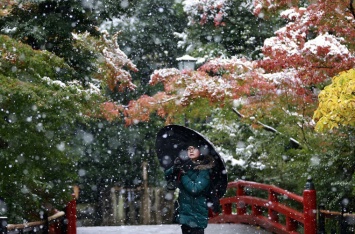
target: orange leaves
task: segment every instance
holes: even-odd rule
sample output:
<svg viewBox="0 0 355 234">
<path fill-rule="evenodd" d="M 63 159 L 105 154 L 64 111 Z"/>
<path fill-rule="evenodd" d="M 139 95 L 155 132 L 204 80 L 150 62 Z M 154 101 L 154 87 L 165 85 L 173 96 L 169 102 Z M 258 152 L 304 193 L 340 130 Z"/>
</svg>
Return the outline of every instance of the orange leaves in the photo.
<svg viewBox="0 0 355 234">
<path fill-rule="evenodd" d="M 149 84 L 151 85 L 155 85 L 160 82 L 164 84 L 164 88 L 165 92 L 169 93 L 174 91 L 177 85 L 177 80 L 178 82 L 180 75 L 181 77 L 181 73 L 178 69 L 174 68 L 168 68 L 170 69 L 165 69 L 155 70 L 153 74 L 151 76 Z"/>
<path fill-rule="evenodd" d="M 266 0 L 255 0 L 255 12 L 259 11 L 259 16 L 269 11 L 292 8 L 282 12 L 282 17 L 288 20 L 288 24 L 277 31 L 275 37 L 265 40 L 263 48 L 263 59 L 256 61 L 250 61 L 245 58 L 233 57 L 229 59 L 217 58 L 205 63 L 196 71 L 182 72 L 174 68 L 157 70 L 151 75 L 150 85 L 163 84 L 164 90 L 150 97 L 145 95 L 136 100 L 132 100 L 125 109 L 118 110 L 111 108 L 110 114 L 118 116 L 117 112 L 122 111 L 127 125 L 134 124 L 143 121 L 149 121 L 150 115 L 154 113 L 170 122 L 177 116 L 182 114 L 185 109 L 192 107 L 200 110 L 208 108 L 196 104 L 211 104 L 209 108 L 232 105 L 233 100 L 243 98 L 244 102 L 241 111 L 250 116 L 260 114 L 271 118 L 276 111 L 290 111 L 310 117 L 314 111 L 317 99 L 311 88 L 315 86 L 322 87 L 325 81 L 339 72 L 355 66 L 355 60 L 353 56 L 355 49 L 353 41 L 355 30 L 353 26 L 353 18 L 349 19 L 349 13 L 345 12 L 343 5 L 339 6 L 332 5 L 330 0 L 321 1 L 303 8 L 297 8 L 297 1 L 281 0 L 274 1 Z M 202 24 L 213 23 L 217 26 L 222 26 L 224 18 L 223 9 L 224 5 L 213 8 L 214 12 L 209 12 L 207 1 L 198 1 L 190 4 L 199 4 L 198 14 L 194 15 L 194 11 L 190 11 L 191 19 Z M 110 87 L 116 87 L 118 83 L 129 86 L 129 74 L 115 68 L 130 67 L 130 63 L 124 63 L 126 58 L 118 55 L 113 57 L 113 47 L 105 53 L 111 68 L 112 76 L 118 78 L 111 81 Z"/>
<path fill-rule="evenodd" d="M 154 98 L 150 97 L 147 95 L 143 95 L 137 100 L 131 100 L 128 105 L 124 112 L 126 125 L 136 124 L 140 121 L 148 121 L 151 112 L 154 107 L 155 102 Z"/>
<path fill-rule="evenodd" d="M 223 20 L 223 14 L 222 12 L 218 12 L 214 18 L 214 23 L 215 27 L 221 26 L 225 26 L 225 23 L 221 21 Z"/>
<path fill-rule="evenodd" d="M 181 101 L 181 105 L 185 106 L 195 99 L 202 98 L 208 98 L 211 102 L 222 101 L 224 98 L 224 88 L 228 90 L 227 84 L 225 84 L 223 80 L 219 80 L 218 77 L 212 77 L 202 72 L 194 72 L 189 78 L 185 79 L 186 87 L 182 95 Z"/>
<path fill-rule="evenodd" d="M 168 117 L 169 114 L 173 114 L 169 111 L 169 107 L 172 101 L 176 99 L 174 96 L 167 95 L 165 92 L 159 92 L 152 97 L 146 95 L 142 95 L 139 99 L 130 101 L 127 107 L 124 111 L 126 125 L 136 124 L 140 122 L 146 122 L 150 120 L 150 115 L 155 112 L 161 117 L 164 118 Z"/>
<path fill-rule="evenodd" d="M 174 100 L 175 98 L 166 94 L 165 92 L 159 92 L 152 97 L 146 95 L 142 95 L 139 99 L 135 100 L 131 100 L 127 106 L 118 105 L 113 102 L 106 102 L 102 104 L 100 109 L 101 111 L 100 115 L 107 120 L 110 121 L 123 117 L 127 126 L 141 122 L 146 122 L 150 120 L 150 115 L 155 112 L 163 118 L 167 117 L 169 112 L 169 105 L 171 105 L 170 101 Z"/>
<path fill-rule="evenodd" d="M 218 59 L 210 61 L 203 66 L 197 71 L 181 72 L 176 69 L 163 69 L 154 71 L 151 77 L 150 84 L 154 85 L 160 82 L 164 84 L 164 92 L 160 92 L 151 97 L 145 95 L 134 101 L 130 102 L 127 108 L 124 112 L 125 116 L 126 124 L 130 125 L 142 121 L 149 121 L 150 113 L 156 113 L 161 117 L 171 121 L 175 115 L 181 114 L 183 109 L 195 103 L 201 103 L 200 100 L 207 100 L 213 106 L 218 106 L 231 105 L 233 99 L 244 97 L 250 98 L 249 103 L 251 104 L 258 101 L 263 102 L 271 99 L 270 97 L 276 95 L 276 87 L 275 82 L 266 78 L 262 75 L 263 71 L 256 68 L 257 64 L 249 61 L 243 58 L 234 58 L 230 59 Z M 196 107 L 200 109 L 206 107 Z"/>
<path fill-rule="evenodd" d="M 151 113 L 155 113 L 164 118 L 170 120 L 187 106 L 193 105 L 197 100 L 207 100 L 210 104 L 220 106 L 242 97 L 246 99 L 244 105 L 250 113 L 260 111 L 267 112 L 273 108 L 291 109 L 296 112 L 309 113 L 314 109 L 315 96 L 310 89 L 314 86 L 322 86 L 325 81 L 339 72 L 355 66 L 354 45 L 355 29 L 353 25 L 353 18 L 349 18 L 350 14 L 343 3 L 334 4 L 329 0 L 321 1 L 303 8 L 298 8 L 298 1 L 280 0 L 275 1 L 263 0 L 255 0 L 255 12 L 261 16 L 268 11 L 275 11 L 291 7 L 291 9 L 282 12 L 282 16 L 289 21 L 287 25 L 277 31 L 275 37 L 265 40 L 263 48 L 264 58 L 259 61 L 250 61 L 244 58 L 233 57 L 229 59 L 217 58 L 206 63 L 196 71 L 182 72 L 174 68 L 157 70 L 151 75 L 150 86 L 161 82 L 164 86 L 164 91 L 151 97 L 143 96 L 139 99 L 130 102 L 124 113 L 127 124 L 133 124 L 138 121 L 148 121 Z M 221 5 L 215 6 L 209 1 L 195 1 L 184 6 L 194 22 L 207 23 L 213 23 L 217 26 L 221 26 L 223 22 L 225 2 Z M 112 81 L 111 87 L 115 86 L 116 82 L 129 85 L 129 75 L 112 69 L 114 76 L 120 79 Z M 110 63 L 118 65 L 122 58 L 116 62 L 111 53 L 106 53 Z M 130 63 L 125 63 L 128 68 Z"/>
<path fill-rule="evenodd" d="M 115 104 L 116 103 L 110 102 L 106 102 L 101 104 L 101 113 L 102 117 L 103 117 L 109 121 L 115 120 L 114 119 L 119 117 L 121 112 L 123 111 L 123 107 Z"/>
</svg>

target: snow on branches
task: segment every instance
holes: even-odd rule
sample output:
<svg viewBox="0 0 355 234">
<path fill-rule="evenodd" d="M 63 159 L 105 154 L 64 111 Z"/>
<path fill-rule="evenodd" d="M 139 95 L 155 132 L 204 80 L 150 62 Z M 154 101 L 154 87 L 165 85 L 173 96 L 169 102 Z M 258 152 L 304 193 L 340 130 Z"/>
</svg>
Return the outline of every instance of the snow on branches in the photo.
<svg viewBox="0 0 355 234">
<path fill-rule="evenodd" d="M 155 112 L 160 116 L 170 121 L 186 107 L 192 105 L 200 99 L 207 100 L 211 105 L 218 106 L 231 105 L 236 100 L 242 97 L 247 114 L 254 115 L 256 111 L 266 116 L 273 107 L 298 112 L 311 118 L 317 101 L 315 89 L 323 87 L 334 76 L 355 66 L 355 45 L 352 39 L 355 37 L 354 18 L 348 8 L 347 1 L 333 0 L 318 1 L 315 5 L 312 0 L 304 7 L 297 7 L 299 1 L 283 1 L 255 0 L 255 10 L 267 9 L 271 11 L 290 8 L 281 12 L 281 17 L 285 18 L 288 22 L 285 26 L 275 32 L 275 36 L 265 40 L 263 48 L 264 57 L 260 60 L 254 62 L 244 58 L 233 57 L 229 59 L 216 58 L 205 63 L 196 71 L 186 71 L 182 72 L 174 68 L 157 70 L 151 76 L 150 84 L 155 85 L 161 82 L 164 86 L 164 90 L 151 97 L 145 95 L 138 99 L 131 101 L 124 111 L 126 123 L 131 124 L 141 121 L 148 121 L 150 114 Z M 190 17 L 190 23 L 197 23 L 204 24 L 209 20 L 215 20 L 218 14 L 228 17 L 225 12 L 233 1 L 224 0 L 206 0 L 202 1 L 184 1 L 184 9 Z"/>
<path fill-rule="evenodd" d="M 264 18 L 266 14 L 267 15 L 274 13 L 280 10 L 285 9 L 292 7 L 297 6 L 299 2 L 299 0 L 273 0 L 254 0 L 253 3 L 254 7 L 253 11 L 254 15 L 259 16 L 257 17 Z"/>
<path fill-rule="evenodd" d="M 250 61 L 245 58 L 232 57 L 231 59 L 216 58 L 216 59 L 211 60 L 205 64 L 200 67 L 199 70 L 215 74 L 223 72 L 238 73 L 244 73 L 250 70 L 255 68 L 256 64 L 255 62 L 251 61 Z"/>
<path fill-rule="evenodd" d="M 110 70 L 111 74 L 109 81 L 109 88 L 113 89 L 118 86 L 118 91 L 122 91 L 126 88 L 133 90 L 137 87 L 131 81 L 131 77 L 128 71 L 127 71 L 122 68 L 126 67 L 132 71 L 137 71 L 136 67 L 131 60 L 129 60 L 125 53 L 120 50 L 117 40 L 118 34 L 116 34 L 110 39 L 108 39 L 108 33 L 103 33 L 104 48 L 102 50 L 106 63 Z"/>
<path fill-rule="evenodd" d="M 99 80 L 104 81 L 111 90 L 117 89 L 122 92 L 126 89 L 133 90 L 136 88 L 136 85 L 132 83 L 131 78 L 129 71 L 137 72 L 136 66 L 133 63 L 120 49 L 117 41 L 118 33 L 110 37 L 107 31 L 103 31 L 100 38 L 98 39 L 91 37 L 88 32 L 80 34 L 72 33 L 73 37 L 79 45 L 90 49 L 94 53 L 96 54 L 97 58 L 95 61 L 98 68 L 97 74 L 94 74 L 95 78 Z"/>
<path fill-rule="evenodd" d="M 215 26 L 224 26 L 223 18 L 228 16 L 226 13 L 230 6 L 231 5 L 230 0 L 202 0 L 204 1 L 196 0 L 189 0 L 187 1 L 183 1 L 184 11 L 188 14 L 189 18 L 189 25 L 193 24 L 198 23 L 202 25 L 206 24 L 209 20 L 213 21 Z"/>
<path fill-rule="evenodd" d="M 347 38 L 348 34 L 355 35 L 354 27 L 349 24 L 335 26 L 332 19 L 336 17 L 339 22 L 345 23 L 346 19 L 345 12 L 340 13 L 336 12 L 331 16 L 329 5 L 326 0 L 322 3 L 310 5 L 307 9 L 303 8 L 302 9 L 294 8 L 288 10 L 281 13 L 283 17 L 291 21 L 284 27 L 275 32 L 276 36 L 265 40 L 263 50 L 265 57 L 259 64 L 269 73 L 278 72 L 287 69 L 297 69 L 296 79 L 301 79 L 303 85 L 311 86 L 327 80 L 339 72 L 350 68 L 355 65 L 355 60 L 352 54 L 354 52 L 349 50 Z M 346 34 L 343 29 L 338 31 L 334 31 L 344 26 L 348 29 Z M 342 8 L 337 7 L 337 11 Z"/>
<path fill-rule="evenodd" d="M 127 57 L 125 53 L 121 51 L 117 42 L 118 33 L 110 37 L 106 31 L 103 31 L 100 38 L 98 39 L 91 37 L 89 33 L 77 34 L 73 33 L 73 37 L 78 45 L 88 48 L 96 54 L 96 61 L 97 72 L 93 76 L 98 80 L 106 85 L 111 90 L 117 90 L 121 92 L 128 90 L 133 90 L 137 87 L 132 81 L 130 71 L 136 72 L 138 70 L 131 60 Z M 101 104 L 100 108 L 101 110 L 101 117 L 111 121 L 121 116 L 125 109 L 125 107 L 112 102 L 106 102 Z"/>
<path fill-rule="evenodd" d="M 167 119 L 168 122 L 172 120 L 176 114 L 181 114 L 181 110 L 199 100 L 203 99 L 208 101 L 211 105 L 218 106 L 223 106 L 228 103 L 231 106 L 232 100 L 248 96 L 253 96 L 249 100 L 249 104 L 257 100 L 259 101 L 270 95 L 274 95 L 276 87 L 273 81 L 266 79 L 262 76 L 263 69 L 252 68 L 257 64 L 244 58 L 235 58 L 229 59 L 217 59 L 209 61 L 196 71 L 180 71 L 174 68 L 157 70 L 151 76 L 150 84 L 155 85 L 161 82 L 164 86 L 164 90 L 151 97 L 144 95 L 137 100 L 131 101 L 125 111 L 125 120 L 128 125 L 142 121 L 148 121 L 151 113 L 156 112 L 160 116 Z"/>
<path fill-rule="evenodd" d="M 165 69 L 155 70 L 153 74 L 151 75 L 149 83 L 150 85 L 154 85 L 158 83 L 163 83 L 164 85 L 165 92 L 170 93 L 176 88 L 174 85 L 178 80 L 181 74 L 181 73 L 178 69 L 174 68 L 170 68 L 172 69 Z"/>
</svg>

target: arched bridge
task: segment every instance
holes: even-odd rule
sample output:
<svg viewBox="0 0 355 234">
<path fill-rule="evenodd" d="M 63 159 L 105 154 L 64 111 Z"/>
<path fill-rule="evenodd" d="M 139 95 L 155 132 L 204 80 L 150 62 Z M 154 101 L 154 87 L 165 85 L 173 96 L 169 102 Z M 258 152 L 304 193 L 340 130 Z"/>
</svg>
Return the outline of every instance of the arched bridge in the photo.
<svg viewBox="0 0 355 234">
<path fill-rule="evenodd" d="M 290 192 L 272 185 L 263 184 L 254 182 L 240 180 L 228 184 L 227 196 L 221 199 L 222 212 L 217 214 L 210 211 L 210 217 L 209 224 L 205 232 L 207 234 L 245 234 L 292 233 L 317 234 L 317 221 L 316 192 L 311 181 L 308 181 L 302 196 Z M 141 232 L 158 234 L 161 233 L 181 233 L 179 225 L 150 225 L 148 226 L 132 226 L 110 227 L 93 227 L 95 228 L 84 227 L 78 228 L 78 234 L 90 234 L 102 232 L 107 233 L 141 233 Z"/>
<path fill-rule="evenodd" d="M 355 223 L 355 216 L 349 213 L 328 211 L 326 210 L 317 210 L 316 193 L 312 181 L 308 180 L 304 190 L 302 196 L 288 191 L 275 186 L 248 181 L 239 180 L 228 184 L 228 189 L 225 197 L 220 200 L 222 211 L 221 213 L 210 213 L 209 225 L 206 230 L 205 234 L 238 234 L 242 233 L 255 234 L 280 233 L 294 234 L 301 233 L 307 234 L 326 233 L 324 228 L 325 218 L 340 220 L 339 224 Z M 65 212 L 60 212 L 41 221 L 22 224 L 7 224 L 7 217 L 0 217 L 0 234 L 25 233 L 30 231 L 43 229 L 41 233 L 50 234 L 58 234 L 62 233 L 71 234 L 120 233 L 137 233 L 172 234 L 181 232 L 179 225 L 151 225 L 129 226 L 93 227 L 76 227 L 76 201 L 75 199 L 68 203 Z M 346 233 L 346 225 L 340 227 L 341 233 Z"/>
</svg>

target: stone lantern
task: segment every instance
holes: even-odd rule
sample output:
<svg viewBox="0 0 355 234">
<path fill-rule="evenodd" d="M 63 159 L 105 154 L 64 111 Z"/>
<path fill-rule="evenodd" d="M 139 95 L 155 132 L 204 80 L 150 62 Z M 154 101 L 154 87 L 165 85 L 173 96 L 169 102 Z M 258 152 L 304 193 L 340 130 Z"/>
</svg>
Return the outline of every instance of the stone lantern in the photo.
<svg viewBox="0 0 355 234">
<path fill-rule="evenodd" d="M 176 59 L 178 62 L 178 67 L 180 71 L 185 70 L 194 70 L 197 59 L 193 57 L 188 55 L 185 55 Z"/>
</svg>

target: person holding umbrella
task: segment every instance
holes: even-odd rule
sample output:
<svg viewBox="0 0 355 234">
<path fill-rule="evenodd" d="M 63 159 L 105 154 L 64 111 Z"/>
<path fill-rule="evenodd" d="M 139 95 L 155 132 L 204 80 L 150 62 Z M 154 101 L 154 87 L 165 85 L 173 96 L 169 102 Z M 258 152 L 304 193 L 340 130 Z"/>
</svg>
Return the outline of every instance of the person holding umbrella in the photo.
<svg viewBox="0 0 355 234">
<path fill-rule="evenodd" d="M 158 157 L 163 168 L 165 168 L 165 175 L 168 182 L 173 181 L 175 185 L 179 190 L 179 195 L 177 201 L 177 209 L 176 222 L 180 224 L 183 234 L 203 234 L 208 224 L 208 218 L 209 208 L 215 208 L 215 212 L 219 207 L 211 198 L 212 194 L 219 202 L 219 198 L 224 195 L 227 184 L 227 177 L 224 162 L 215 151 L 213 145 L 200 134 L 193 130 L 179 125 L 169 125 L 164 128 L 158 133 L 156 145 Z"/>
<path fill-rule="evenodd" d="M 177 178 L 179 191 L 178 204 L 178 214 L 176 218 L 176 221 L 181 224 L 182 234 L 203 234 L 208 222 L 208 210 L 207 197 L 210 185 L 210 171 L 208 171 L 214 167 L 214 161 L 212 157 L 202 156 L 197 145 L 190 144 L 187 149 L 187 155 L 190 160 L 183 164 L 181 159 L 178 156 L 174 161 L 174 165 L 165 172 L 166 178 L 174 174 Z"/>
</svg>

